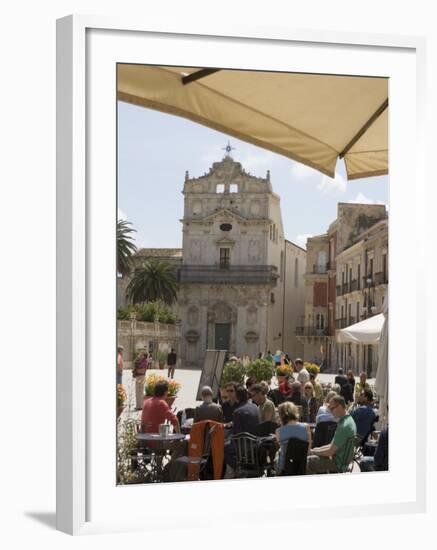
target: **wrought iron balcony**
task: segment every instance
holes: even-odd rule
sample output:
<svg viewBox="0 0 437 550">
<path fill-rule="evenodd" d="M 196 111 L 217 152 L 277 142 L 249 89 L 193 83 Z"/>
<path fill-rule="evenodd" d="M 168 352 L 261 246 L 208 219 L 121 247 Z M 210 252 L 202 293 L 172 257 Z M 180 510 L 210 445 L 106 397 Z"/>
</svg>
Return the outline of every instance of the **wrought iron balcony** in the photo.
<svg viewBox="0 0 437 550">
<path fill-rule="evenodd" d="M 178 268 L 178 282 L 182 284 L 192 283 L 209 284 L 266 284 L 275 285 L 279 276 L 277 266 L 261 265 L 228 265 L 225 269 L 219 265 L 214 266 L 200 265 L 184 265 Z"/>
<path fill-rule="evenodd" d="M 375 285 L 388 284 L 388 277 L 387 273 L 381 272 L 379 272 L 375 274 L 374 279 Z"/>
<path fill-rule="evenodd" d="M 327 274 L 327 273 L 330 268 L 330 266 L 329 261 L 328 263 L 320 265 L 316 264 L 317 265 L 313 265 L 313 268 L 312 273 L 315 274 Z"/>
</svg>

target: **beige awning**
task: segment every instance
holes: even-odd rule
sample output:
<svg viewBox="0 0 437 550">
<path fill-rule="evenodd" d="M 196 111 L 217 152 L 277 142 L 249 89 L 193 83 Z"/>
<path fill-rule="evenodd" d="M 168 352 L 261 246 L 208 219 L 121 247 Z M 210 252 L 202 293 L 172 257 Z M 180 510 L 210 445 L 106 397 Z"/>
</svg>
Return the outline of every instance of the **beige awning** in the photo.
<svg viewBox="0 0 437 550">
<path fill-rule="evenodd" d="M 382 78 L 263 72 L 235 70 L 217 70 L 118 64 L 118 98 L 123 101 L 184 117 L 214 129 L 272 151 L 312 167 L 329 176 L 334 177 L 337 159 L 344 157 L 348 179 L 388 174 L 388 79 Z M 187 76 L 195 74 L 195 78 L 187 83 Z"/>
</svg>

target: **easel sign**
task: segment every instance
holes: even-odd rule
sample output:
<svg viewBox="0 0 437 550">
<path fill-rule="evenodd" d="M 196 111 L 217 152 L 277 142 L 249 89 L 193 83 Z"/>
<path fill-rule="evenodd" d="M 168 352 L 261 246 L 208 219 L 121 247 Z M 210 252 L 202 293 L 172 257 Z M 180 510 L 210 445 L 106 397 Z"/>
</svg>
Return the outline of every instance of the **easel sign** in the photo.
<svg viewBox="0 0 437 550">
<path fill-rule="evenodd" d="M 212 388 L 214 396 L 218 394 L 219 389 L 227 352 L 227 350 L 207 350 L 201 376 L 200 377 L 196 400 L 201 400 L 201 391 L 204 386 L 209 386 Z"/>
</svg>

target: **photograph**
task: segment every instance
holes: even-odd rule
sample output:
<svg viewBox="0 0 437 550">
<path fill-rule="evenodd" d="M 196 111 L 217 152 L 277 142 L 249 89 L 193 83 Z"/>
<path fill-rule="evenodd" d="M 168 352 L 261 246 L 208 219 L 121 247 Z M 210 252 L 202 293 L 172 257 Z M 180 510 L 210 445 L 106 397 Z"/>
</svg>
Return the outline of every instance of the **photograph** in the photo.
<svg viewBox="0 0 437 550">
<path fill-rule="evenodd" d="M 118 63 L 117 68 L 117 157 L 116 298 L 117 342 L 114 350 L 117 422 L 116 485 L 330 474 L 360 475 L 389 470 L 388 397 L 389 227 L 389 182 L 388 157 L 389 78 L 367 75 L 294 73 L 205 67 L 181 67 Z"/>
</svg>

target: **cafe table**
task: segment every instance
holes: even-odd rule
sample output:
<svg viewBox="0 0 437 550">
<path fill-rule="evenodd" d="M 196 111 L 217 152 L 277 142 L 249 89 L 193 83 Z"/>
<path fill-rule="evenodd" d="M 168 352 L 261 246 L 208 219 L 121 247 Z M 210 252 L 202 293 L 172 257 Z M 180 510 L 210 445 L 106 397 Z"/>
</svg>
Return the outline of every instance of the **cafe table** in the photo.
<svg viewBox="0 0 437 550">
<path fill-rule="evenodd" d="M 150 461 L 150 470 L 149 481 L 154 482 L 163 482 L 163 472 L 165 464 L 165 458 L 168 452 L 176 448 L 180 443 L 186 439 L 186 435 L 179 433 L 173 433 L 165 435 L 162 435 L 158 433 L 138 433 L 136 437 L 140 445 L 146 446 L 149 449 L 151 458 Z"/>
</svg>

